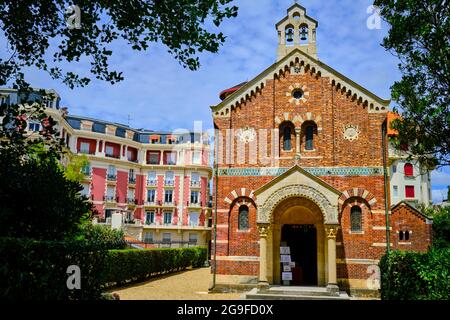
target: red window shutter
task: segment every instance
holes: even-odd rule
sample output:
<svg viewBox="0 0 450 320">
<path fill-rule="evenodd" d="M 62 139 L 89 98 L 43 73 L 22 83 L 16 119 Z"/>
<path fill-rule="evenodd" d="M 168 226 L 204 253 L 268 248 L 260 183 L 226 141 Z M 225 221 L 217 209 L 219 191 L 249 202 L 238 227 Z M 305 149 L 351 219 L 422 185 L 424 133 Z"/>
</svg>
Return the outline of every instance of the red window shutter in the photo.
<svg viewBox="0 0 450 320">
<path fill-rule="evenodd" d="M 413 165 L 409 163 L 405 164 L 404 168 L 404 172 L 405 176 L 413 176 Z"/>
<path fill-rule="evenodd" d="M 405 186 L 405 194 L 406 198 L 413 198 L 415 197 L 415 193 L 414 186 Z"/>
</svg>

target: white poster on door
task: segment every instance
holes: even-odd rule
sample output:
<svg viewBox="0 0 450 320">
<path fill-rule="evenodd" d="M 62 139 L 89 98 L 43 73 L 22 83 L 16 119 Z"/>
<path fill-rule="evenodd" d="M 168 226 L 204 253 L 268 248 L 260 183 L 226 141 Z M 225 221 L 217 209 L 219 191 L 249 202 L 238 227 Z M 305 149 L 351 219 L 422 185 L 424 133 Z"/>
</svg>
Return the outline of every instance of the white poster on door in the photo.
<svg viewBox="0 0 450 320">
<path fill-rule="evenodd" d="M 292 273 L 290 272 L 282 272 L 282 280 L 285 281 L 291 281 L 292 279 Z"/>
<path fill-rule="evenodd" d="M 280 247 L 280 254 L 283 255 L 290 255 L 290 247 Z"/>
</svg>

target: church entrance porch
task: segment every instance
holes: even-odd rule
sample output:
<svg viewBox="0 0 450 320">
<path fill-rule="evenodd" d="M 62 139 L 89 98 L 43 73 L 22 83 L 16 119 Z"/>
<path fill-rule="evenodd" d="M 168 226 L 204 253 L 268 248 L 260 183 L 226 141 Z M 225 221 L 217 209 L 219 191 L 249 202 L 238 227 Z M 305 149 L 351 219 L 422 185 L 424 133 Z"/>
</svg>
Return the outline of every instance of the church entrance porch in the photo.
<svg viewBox="0 0 450 320">
<path fill-rule="evenodd" d="M 271 284 L 294 286 L 326 286 L 326 263 L 325 250 L 326 246 L 324 236 L 323 215 L 319 207 L 312 201 L 303 197 L 295 196 L 284 200 L 276 207 L 273 213 L 273 221 L 271 225 L 271 238 L 269 250 L 271 257 L 268 268 L 272 271 L 270 276 L 268 277 Z"/>
<path fill-rule="evenodd" d="M 283 285 L 298 286 L 315 286 L 318 284 L 317 273 L 317 231 L 315 225 L 303 225 L 283 225 L 281 233 L 281 241 L 280 248 L 289 248 L 291 263 L 281 263 L 281 272 L 290 271 L 292 275 L 292 280 L 283 281 Z"/>
</svg>

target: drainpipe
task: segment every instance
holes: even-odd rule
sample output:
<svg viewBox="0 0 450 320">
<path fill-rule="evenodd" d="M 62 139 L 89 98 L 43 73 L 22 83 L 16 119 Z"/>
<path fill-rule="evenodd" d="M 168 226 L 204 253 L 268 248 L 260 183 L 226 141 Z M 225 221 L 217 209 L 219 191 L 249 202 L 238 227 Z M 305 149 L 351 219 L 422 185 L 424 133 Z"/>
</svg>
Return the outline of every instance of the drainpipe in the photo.
<svg viewBox="0 0 450 320">
<path fill-rule="evenodd" d="M 214 246 L 213 269 L 213 280 L 212 285 L 209 289 L 209 291 L 211 291 L 215 288 L 216 284 L 216 274 L 217 262 L 216 258 L 217 246 L 217 218 L 218 196 L 218 144 L 217 140 L 218 142 L 217 135 L 218 137 L 218 132 L 217 132 L 215 141 L 214 145 L 215 151 L 214 169 L 215 181 L 215 188 L 214 211 Z"/>
<path fill-rule="evenodd" d="M 388 123 L 387 120 L 383 123 L 382 128 L 382 148 L 383 162 L 384 180 L 384 184 L 385 206 L 386 228 L 386 241 L 387 245 L 386 252 L 388 255 L 390 252 L 390 234 L 389 211 L 388 186 L 387 163 L 387 159 L 386 155 L 387 151 L 386 147 L 387 147 L 386 139 L 387 133 L 387 127 Z"/>
</svg>

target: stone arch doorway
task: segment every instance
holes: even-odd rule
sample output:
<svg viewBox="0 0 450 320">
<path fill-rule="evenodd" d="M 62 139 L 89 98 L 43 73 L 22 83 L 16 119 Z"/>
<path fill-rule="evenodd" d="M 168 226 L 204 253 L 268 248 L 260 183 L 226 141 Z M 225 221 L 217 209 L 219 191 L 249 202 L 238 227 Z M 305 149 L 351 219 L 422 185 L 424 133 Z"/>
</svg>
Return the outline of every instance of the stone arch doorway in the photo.
<svg viewBox="0 0 450 320">
<path fill-rule="evenodd" d="M 326 265 L 325 248 L 326 244 L 324 228 L 323 214 L 321 209 L 312 201 L 306 198 L 298 196 L 294 196 L 284 200 L 275 207 L 272 214 L 271 237 L 268 242 L 268 250 L 270 257 L 268 260 L 268 279 L 270 283 L 277 284 L 283 284 L 281 276 L 283 269 L 283 265 L 280 260 L 280 246 L 289 246 L 291 253 L 291 258 L 295 265 L 292 269 L 293 280 L 289 284 L 306 286 L 317 285 L 321 286 L 326 285 Z"/>
</svg>

